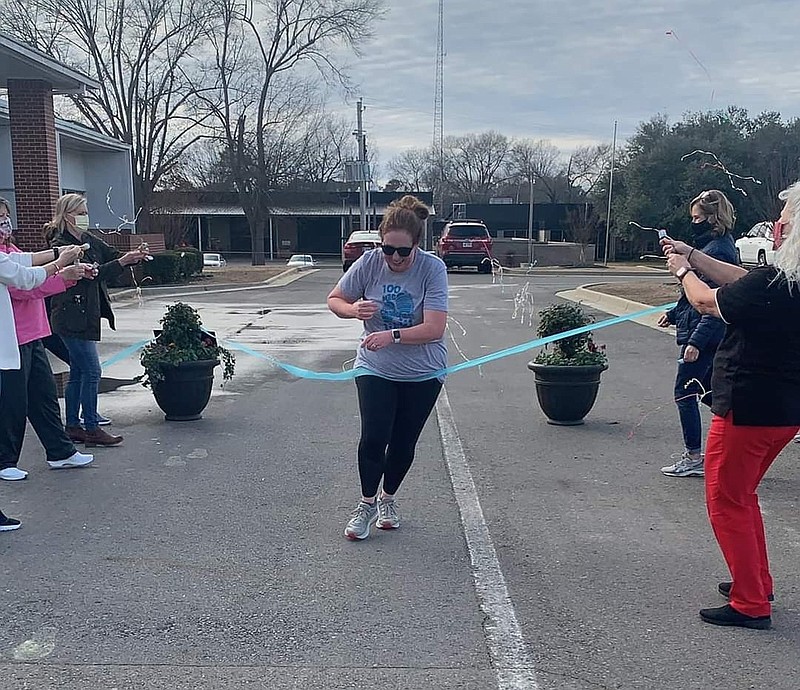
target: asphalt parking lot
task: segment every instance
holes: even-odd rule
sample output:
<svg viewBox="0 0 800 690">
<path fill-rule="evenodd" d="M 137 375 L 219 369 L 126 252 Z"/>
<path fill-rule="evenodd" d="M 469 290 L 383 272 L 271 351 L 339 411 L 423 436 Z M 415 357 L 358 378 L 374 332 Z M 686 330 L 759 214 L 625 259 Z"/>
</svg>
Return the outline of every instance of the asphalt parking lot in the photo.
<svg viewBox="0 0 800 690">
<path fill-rule="evenodd" d="M 353 545 L 341 532 L 358 495 L 354 457 L 358 424 L 353 384 L 297 380 L 248 355 L 240 355 L 237 377 L 214 395 L 202 421 L 167 425 L 147 390 L 132 385 L 101 397 L 101 408 L 126 437 L 123 447 L 99 450 L 94 466 L 82 471 L 49 472 L 32 437 L 20 463 L 32 472 L 28 481 L 0 487 L 0 507 L 24 520 L 24 529 L 0 538 L 0 688 L 353 688 L 542 688 L 797 689 L 800 640 L 799 535 L 797 517 L 800 476 L 797 445 L 788 448 L 763 482 L 762 496 L 776 586 L 774 629 L 766 632 L 708 627 L 696 616 L 699 608 L 720 603 L 715 584 L 728 576 L 705 517 L 702 480 L 664 478 L 658 470 L 682 445 L 671 393 L 677 351 L 669 335 L 636 323 L 596 331 L 610 358 L 597 403 L 582 427 L 551 427 L 538 409 L 526 353 L 452 375 L 446 385 L 448 404 L 426 427 L 414 467 L 399 497 L 404 527 Z M 284 287 L 187 295 L 209 325 L 255 349 L 316 370 L 340 372 L 353 355 L 358 325 L 330 317 L 323 297 L 341 273 L 332 268 L 313 272 Z M 595 272 L 568 271 L 506 278 L 503 287 L 476 273 L 451 273 L 450 362 L 472 358 L 535 338 L 536 311 L 562 291 L 599 280 Z M 146 305 L 119 307 L 120 331 L 103 344 L 106 355 L 146 335 L 172 294 L 152 293 Z M 515 298 L 526 289 L 535 317 L 514 315 Z M 116 365 L 120 376 L 131 376 L 136 359 Z M 448 409 L 456 438 L 441 431 Z M 601 280 L 632 280 L 619 274 Z"/>
</svg>

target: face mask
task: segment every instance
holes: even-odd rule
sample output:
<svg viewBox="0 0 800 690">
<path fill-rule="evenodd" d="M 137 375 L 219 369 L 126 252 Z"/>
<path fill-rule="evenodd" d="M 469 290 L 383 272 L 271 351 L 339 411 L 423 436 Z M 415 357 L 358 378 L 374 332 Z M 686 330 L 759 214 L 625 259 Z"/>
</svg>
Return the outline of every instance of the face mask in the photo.
<svg viewBox="0 0 800 690">
<path fill-rule="evenodd" d="M 76 215 L 74 218 L 75 227 L 82 231 L 87 231 L 89 228 L 89 216 L 86 214 L 82 214 L 80 215 Z"/>
<path fill-rule="evenodd" d="M 714 227 L 707 219 L 698 223 L 692 223 L 691 226 L 692 233 L 695 235 L 702 235 L 707 233 L 713 231 Z"/>
<path fill-rule="evenodd" d="M 13 226 L 10 218 L 7 217 L 0 221 L 0 240 L 4 241 L 11 237 L 13 233 Z"/>
</svg>

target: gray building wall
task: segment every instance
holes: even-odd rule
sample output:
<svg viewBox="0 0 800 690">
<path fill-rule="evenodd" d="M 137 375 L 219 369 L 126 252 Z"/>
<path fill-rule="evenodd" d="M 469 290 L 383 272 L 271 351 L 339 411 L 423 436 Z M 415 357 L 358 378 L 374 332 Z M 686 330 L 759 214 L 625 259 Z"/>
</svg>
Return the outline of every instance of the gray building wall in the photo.
<svg viewBox="0 0 800 690">
<path fill-rule="evenodd" d="M 130 150 L 126 148 L 104 148 L 96 143 L 76 141 L 71 135 L 63 135 L 57 131 L 59 175 L 61 192 L 75 191 L 86 195 L 90 213 L 90 222 L 104 230 L 116 229 L 123 222 L 119 219 L 124 216 L 131 220 L 135 216 L 132 182 L 132 171 Z M 8 199 L 15 206 L 14 180 L 10 128 L 6 123 L 0 126 L 0 195 Z M 109 189 L 111 189 L 111 205 L 114 213 L 110 213 L 106 199 Z M 17 220 L 12 207 L 12 220 Z"/>
</svg>

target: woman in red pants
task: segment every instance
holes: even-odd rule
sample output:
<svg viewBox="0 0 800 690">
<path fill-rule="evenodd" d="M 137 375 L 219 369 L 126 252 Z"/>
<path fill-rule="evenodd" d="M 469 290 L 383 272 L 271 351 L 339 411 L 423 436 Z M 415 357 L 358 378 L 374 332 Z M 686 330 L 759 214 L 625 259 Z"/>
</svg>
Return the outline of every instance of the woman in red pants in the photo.
<svg viewBox="0 0 800 690">
<path fill-rule="evenodd" d="M 711 525 L 731 574 L 732 582 L 720 582 L 718 590 L 731 601 L 725 606 L 700 610 L 700 617 L 710 624 L 765 629 L 771 626 L 772 579 L 769 568 L 763 523 L 756 489 L 775 458 L 800 429 L 800 232 L 792 229 L 800 224 L 800 181 L 781 193 L 780 198 L 785 202 L 781 218 L 784 228 L 784 241 L 775 256 L 774 266 L 763 266 L 750 271 L 718 261 L 669 238 L 662 241 L 671 273 L 678 278 L 689 300 L 699 312 L 719 317 L 728 325 L 715 359 L 712 378 L 712 421 L 708 436 L 705 463 L 706 502 Z M 722 287 L 713 290 L 696 276 L 699 271 Z"/>
</svg>

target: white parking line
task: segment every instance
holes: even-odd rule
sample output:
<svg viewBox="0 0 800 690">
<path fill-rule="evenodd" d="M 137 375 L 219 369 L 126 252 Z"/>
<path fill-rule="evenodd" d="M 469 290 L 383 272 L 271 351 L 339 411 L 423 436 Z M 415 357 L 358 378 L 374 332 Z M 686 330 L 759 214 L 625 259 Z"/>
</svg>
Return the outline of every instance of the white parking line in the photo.
<svg viewBox="0 0 800 690">
<path fill-rule="evenodd" d="M 497 676 L 499 690 L 539 690 L 536 675 L 515 612 L 486 522 L 458 432 L 446 390 L 443 389 L 436 406 L 437 417 L 445 459 L 459 510 L 472 565 L 474 582 L 481 609 L 487 618 L 484 628 L 490 654 Z"/>
</svg>

